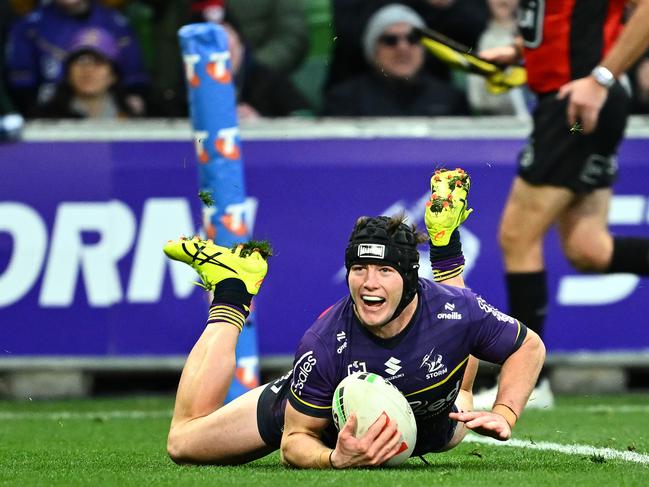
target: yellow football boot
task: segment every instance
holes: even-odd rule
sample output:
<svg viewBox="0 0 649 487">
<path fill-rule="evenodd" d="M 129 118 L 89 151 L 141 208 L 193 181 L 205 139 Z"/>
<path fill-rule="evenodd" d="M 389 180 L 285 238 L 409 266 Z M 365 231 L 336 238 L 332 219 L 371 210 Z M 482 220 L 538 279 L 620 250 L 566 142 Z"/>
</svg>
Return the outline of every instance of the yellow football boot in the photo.
<svg viewBox="0 0 649 487">
<path fill-rule="evenodd" d="M 234 250 L 214 244 L 212 240 L 203 240 L 196 236 L 190 239 L 182 237 L 177 240 L 169 240 L 163 249 L 168 258 L 188 264 L 197 272 L 202 281 L 202 287 L 208 290 L 213 290 L 218 283 L 226 279 L 233 278 L 241 280 L 245 285 L 247 291 L 252 295 L 256 295 L 268 270 L 268 264 L 265 257 L 269 255 L 268 249 L 258 248 L 258 245 L 262 247 L 268 244 L 253 241 L 238 245 Z"/>
<path fill-rule="evenodd" d="M 459 168 L 451 171 L 446 169 L 436 170 L 430 181 L 431 196 L 426 205 L 424 220 L 433 246 L 444 246 L 448 245 L 452 232 L 465 221 L 473 210 L 467 208 L 467 197 L 470 187 L 470 176 L 463 170 Z"/>
</svg>

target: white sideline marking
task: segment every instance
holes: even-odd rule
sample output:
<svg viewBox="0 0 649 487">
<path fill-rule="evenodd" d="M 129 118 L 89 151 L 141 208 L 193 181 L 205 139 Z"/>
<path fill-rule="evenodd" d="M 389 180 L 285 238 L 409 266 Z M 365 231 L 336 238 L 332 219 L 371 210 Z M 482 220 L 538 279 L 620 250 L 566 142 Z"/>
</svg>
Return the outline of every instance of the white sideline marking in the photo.
<svg viewBox="0 0 649 487">
<path fill-rule="evenodd" d="M 172 416 L 172 410 L 166 410 L 143 411 L 131 410 L 125 410 L 123 411 L 104 411 L 72 412 L 68 411 L 50 412 L 34 412 L 30 413 L 22 412 L 0 412 L 0 420 L 81 420 L 128 419 L 136 419 L 169 418 Z"/>
<path fill-rule="evenodd" d="M 598 455 L 606 459 L 622 460 L 641 464 L 645 465 L 649 465 L 649 455 L 628 451 L 621 451 L 608 448 L 600 448 L 588 445 L 570 444 L 562 444 L 543 441 L 535 441 L 535 442 L 513 439 L 503 442 L 487 437 L 474 434 L 468 434 L 464 441 L 475 443 L 487 444 L 491 446 L 504 446 L 554 451 L 566 454 L 587 456 Z"/>
</svg>

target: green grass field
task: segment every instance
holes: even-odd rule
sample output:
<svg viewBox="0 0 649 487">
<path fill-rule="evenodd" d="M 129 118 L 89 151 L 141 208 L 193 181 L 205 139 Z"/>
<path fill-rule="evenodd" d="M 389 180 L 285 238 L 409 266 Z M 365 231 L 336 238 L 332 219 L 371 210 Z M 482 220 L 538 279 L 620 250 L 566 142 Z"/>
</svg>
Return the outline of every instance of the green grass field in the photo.
<svg viewBox="0 0 649 487">
<path fill-rule="evenodd" d="M 505 447 L 476 442 L 470 439 L 451 452 L 426 456 L 429 466 L 416 457 L 397 469 L 338 471 L 300 471 L 281 467 L 277 453 L 247 465 L 236 467 L 180 467 L 172 463 L 165 454 L 165 442 L 172 404 L 172 398 L 111 399 L 45 402 L 0 402 L 0 484 L 21 486 L 78 485 L 235 485 L 239 486 L 336 485 L 347 487 L 374 485 L 407 486 L 510 486 L 549 485 L 592 486 L 649 486 L 649 394 L 561 397 L 553 411 L 526 411 L 516 428 L 514 445 Z M 557 450 L 573 445 L 566 453 Z"/>
</svg>

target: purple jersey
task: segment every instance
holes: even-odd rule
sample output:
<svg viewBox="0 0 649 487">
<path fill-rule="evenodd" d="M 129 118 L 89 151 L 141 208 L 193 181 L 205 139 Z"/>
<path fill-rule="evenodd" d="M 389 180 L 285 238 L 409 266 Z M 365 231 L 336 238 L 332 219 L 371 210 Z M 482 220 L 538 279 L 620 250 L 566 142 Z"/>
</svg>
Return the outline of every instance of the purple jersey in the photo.
<svg viewBox="0 0 649 487">
<path fill-rule="evenodd" d="M 391 382 L 406 396 L 415 414 L 418 427 L 418 438 L 414 455 L 437 450 L 446 444 L 455 424 L 448 417 L 459 391 L 469 355 L 491 362 L 500 364 L 518 349 L 526 334 L 526 328 L 513 318 L 498 311 L 468 289 L 447 286 L 420 279 L 419 302 L 413 319 L 397 336 L 387 339 L 380 338 L 367 331 L 356 318 L 350 296 L 341 300 L 324 313 L 304 335 L 296 353 L 288 400 L 295 409 L 310 416 L 331 418 L 331 402 L 336 387 L 343 378 L 354 372 L 365 371 L 379 374 Z"/>
<path fill-rule="evenodd" d="M 67 54 L 67 49 L 71 44 L 76 34 L 82 29 L 90 27 L 98 27 L 104 29 L 114 36 L 119 47 L 119 65 L 121 69 L 123 85 L 129 86 L 147 83 L 148 77 L 145 71 L 139 45 L 133 31 L 124 16 L 99 4 L 92 2 L 89 14 L 81 17 L 67 15 L 53 4 L 40 8 L 17 22 L 13 27 L 9 38 L 6 61 L 10 84 L 17 88 L 34 88 L 42 86 L 45 91 L 52 91 L 52 86 L 59 81 L 63 73 L 63 62 Z"/>
</svg>

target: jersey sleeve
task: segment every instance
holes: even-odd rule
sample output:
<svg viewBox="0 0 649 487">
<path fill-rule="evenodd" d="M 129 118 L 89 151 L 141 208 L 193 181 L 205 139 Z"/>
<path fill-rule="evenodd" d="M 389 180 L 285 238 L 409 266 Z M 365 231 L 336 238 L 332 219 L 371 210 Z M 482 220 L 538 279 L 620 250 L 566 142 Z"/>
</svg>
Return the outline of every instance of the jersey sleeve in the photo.
<svg viewBox="0 0 649 487">
<path fill-rule="evenodd" d="M 471 315 L 473 319 L 472 334 L 473 340 L 471 354 L 479 359 L 494 363 L 501 364 L 520 347 L 527 333 L 527 328 L 516 319 L 500 311 L 488 303 L 480 296 L 471 294 L 470 303 Z"/>
<path fill-rule="evenodd" d="M 335 375 L 335 365 L 333 361 L 335 354 L 331 354 L 319 336 L 310 329 L 302 339 L 298 347 L 294 361 L 289 397 L 290 404 L 298 411 L 309 416 L 325 418 L 331 416 L 331 403 L 336 386 Z"/>
</svg>

